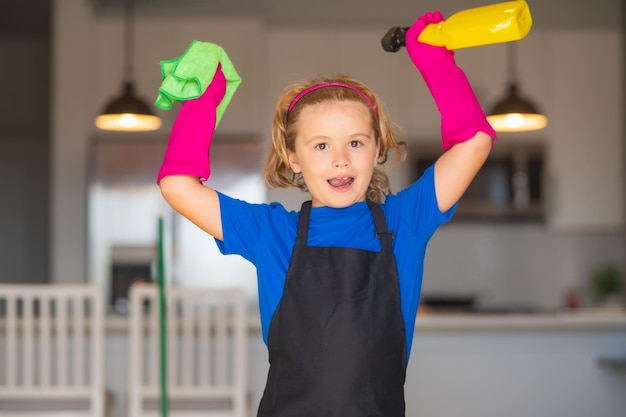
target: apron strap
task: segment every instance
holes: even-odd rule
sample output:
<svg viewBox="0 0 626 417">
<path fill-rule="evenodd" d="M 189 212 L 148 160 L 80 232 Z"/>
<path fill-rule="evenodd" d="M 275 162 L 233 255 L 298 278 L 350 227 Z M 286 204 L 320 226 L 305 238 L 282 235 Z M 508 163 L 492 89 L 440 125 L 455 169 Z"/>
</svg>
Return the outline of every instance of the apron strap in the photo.
<svg viewBox="0 0 626 417">
<path fill-rule="evenodd" d="M 310 213 L 312 205 L 312 201 L 308 200 L 303 203 L 299 215 L 298 227 L 297 238 L 297 244 L 306 246 L 308 242 L 308 228 L 310 216 Z"/>
<path fill-rule="evenodd" d="M 393 231 L 389 230 L 387 226 L 386 220 L 382 209 L 379 204 L 368 200 L 367 202 L 371 212 L 373 216 L 376 229 L 376 237 L 381 239 L 382 246 L 383 250 L 392 250 L 392 242 L 394 235 Z"/>
<path fill-rule="evenodd" d="M 376 237 L 381 239 L 383 250 L 392 250 L 392 242 L 394 235 L 393 231 L 388 229 L 383 211 L 379 204 L 371 201 L 367 201 L 368 206 L 373 216 L 376 230 Z M 310 199 L 302 204 L 298 222 L 298 231 L 297 238 L 298 244 L 304 245 L 306 246 L 308 242 L 308 227 L 312 205 L 312 201 Z"/>
</svg>

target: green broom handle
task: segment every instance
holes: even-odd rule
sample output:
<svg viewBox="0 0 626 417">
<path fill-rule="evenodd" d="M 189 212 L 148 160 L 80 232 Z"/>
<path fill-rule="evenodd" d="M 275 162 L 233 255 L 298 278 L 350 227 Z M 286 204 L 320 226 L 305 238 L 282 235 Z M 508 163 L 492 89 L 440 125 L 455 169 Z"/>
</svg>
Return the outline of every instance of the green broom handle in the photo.
<svg viewBox="0 0 626 417">
<path fill-rule="evenodd" d="M 163 217 L 158 217 L 158 252 L 157 257 L 158 261 L 157 268 L 159 291 L 159 295 L 160 315 L 159 319 L 160 331 L 160 372 L 161 394 L 161 417 L 168 417 L 167 370 L 167 334 L 166 317 L 167 315 L 166 306 L 164 275 L 164 261 L 163 238 Z"/>
</svg>

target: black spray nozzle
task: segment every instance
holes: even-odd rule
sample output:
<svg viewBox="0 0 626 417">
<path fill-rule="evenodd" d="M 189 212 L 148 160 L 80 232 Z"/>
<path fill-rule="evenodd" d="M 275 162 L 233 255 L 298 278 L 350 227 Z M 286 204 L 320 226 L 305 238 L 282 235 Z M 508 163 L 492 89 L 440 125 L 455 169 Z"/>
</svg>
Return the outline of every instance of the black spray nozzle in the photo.
<svg viewBox="0 0 626 417">
<path fill-rule="evenodd" d="M 381 40 L 381 43 L 384 50 L 388 52 L 397 52 L 402 47 L 406 45 L 405 41 L 406 33 L 409 28 L 407 27 L 393 27 L 388 30 Z"/>
</svg>

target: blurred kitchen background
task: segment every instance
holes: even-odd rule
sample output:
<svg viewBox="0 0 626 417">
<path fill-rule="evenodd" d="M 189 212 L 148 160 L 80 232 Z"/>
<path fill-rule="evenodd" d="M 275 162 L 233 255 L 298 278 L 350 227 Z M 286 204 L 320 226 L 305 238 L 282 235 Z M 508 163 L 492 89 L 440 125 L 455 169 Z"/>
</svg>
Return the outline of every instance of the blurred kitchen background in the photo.
<svg viewBox="0 0 626 417">
<path fill-rule="evenodd" d="M 161 129 L 147 133 L 115 133 L 99 131 L 93 120 L 111 98 L 119 94 L 124 80 L 124 0 L 33 0 L 3 4 L 0 20 L 0 49 L 3 98 L 0 102 L 0 267 L 0 283 L 66 283 L 97 282 L 105 291 L 110 315 L 123 315 L 127 310 L 126 290 L 132 281 L 153 279 L 158 216 L 166 218 L 167 278 L 170 285 L 244 288 L 249 297 L 251 313 L 256 313 L 256 286 L 254 269 L 241 259 L 219 256 L 212 241 L 164 205 L 154 180 L 176 111 L 153 110 L 164 120 Z M 590 288 L 592 277 L 603 271 L 618 270 L 625 281 L 626 95 L 626 7 L 622 0 L 528 0 L 535 24 L 526 38 L 516 43 L 516 74 L 521 94 L 534 102 L 547 116 L 550 124 L 543 130 L 524 133 L 502 133 L 491 160 L 459 208 L 458 216 L 439 230 L 428 248 L 422 295 L 432 308 L 462 308 L 464 312 L 552 313 L 571 308 L 598 308 L 597 296 Z M 408 26 L 424 11 L 439 9 L 447 16 L 461 10 L 486 4 L 477 0 L 317 1 L 269 0 L 221 1 L 181 0 L 135 0 L 133 79 L 138 96 L 153 104 L 161 79 L 159 61 L 179 57 L 194 38 L 223 45 L 244 80 L 215 133 L 211 184 L 230 195 L 256 201 L 279 201 L 296 210 L 306 195 L 296 191 L 265 190 L 259 177 L 267 146 L 276 98 L 289 82 L 327 72 L 344 72 L 356 76 L 374 89 L 385 102 L 392 118 L 405 129 L 411 155 L 390 177 L 395 191 L 414 180 L 422 167 L 439 153 L 439 116 L 431 96 L 403 50 L 395 54 L 383 51 L 379 39 L 392 26 Z M 465 69 L 486 112 L 506 93 L 509 71 L 505 44 L 456 50 L 457 61 Z M 516 189 L 514 177 L 520 171 L 530 179 L 525 189 Z"/>
<path fill-rule="evenodd" d="M 110 133 L 97 130 L 92 121 L 109 100 L 120 93 L 125 71 L 124 0 L 46 1 L 10 2 L 0 18 L 0 46 L 4 64 L 0 70 L 5 81 L 0 134 L 3 203 L 0 207 L 0 282 L 100 282 L 111 293 L 113 263 L 151 262 L 158 214 L 165 213 L 175 231 L 177 265 L 169 277 L 177 282 L 212 283 L 235 279 L 255 298 L 254 271 L 245 265 L 237 266 L 242 272 L 223 279 L 213 257 L 214 245 L 164 208 L 153 181 L 176 110 L 154 110 L 165 121 L 159 131 L 147 133 Z M 519 93 L 533 101 L 550 119 L 546 129 L 530 133 L 501 133 L 493 161 L 472 193 L 480 209 L 461 213 L 432 239 L 427 259 L 423 293 L 469 295 L 485 306 L 556 309 L 563 305 L 563 293 L 572 287 L 580 292 L 581 303 L 590 302 L 588 279 L 597 268 L 624 265 L 624 142 L 624 6 L 620 0 L 581 1 L 528 1 L 535 23 L 528 36 L 516 44 Z M 135 0 L 134 51 L 131 63 L 136 93 L 153 104 L 160 81 L 159 61 L 179 56 L 194 38 L 223 44 L 244 80 L 215 135 L 224 148 L 245 144 L 251 163 L 239 164 L 213 157 L 233 174 L 240 172 L 249 188 L 240 194 L 260 201 L 277 200 L 296 210 L 304 197 L 297 191 L 264 190 L 257 178 L 265 152 L 276 98 L 288 82 L 327 71 L 351 73 L 373 87 L 385 101 L 393 118 L 406 130 L 412 155 L 391 175 L 396 191 L 414 179 L 421 163 L 438 154 L 439 117 L 434 103 L 403 50 L 395 54 L 382 51 L 380 39 L 390 26 L 407 25 L 424 10 L 440 9 L 446 15 L 485 3 L 449 0 L 376 2 L 325 1 L 317 2 L 259 1 Z M 504 44 L 457 50 L 457 60 L 465 70 L 487 112 L 505 93 L 509 75 Z M 512 202 L 512 161 L 534 155 L 533 209 L 504 212 L 498 206 Z M 219 179 L 223 170 L 213 169 Z"/>
</svg>

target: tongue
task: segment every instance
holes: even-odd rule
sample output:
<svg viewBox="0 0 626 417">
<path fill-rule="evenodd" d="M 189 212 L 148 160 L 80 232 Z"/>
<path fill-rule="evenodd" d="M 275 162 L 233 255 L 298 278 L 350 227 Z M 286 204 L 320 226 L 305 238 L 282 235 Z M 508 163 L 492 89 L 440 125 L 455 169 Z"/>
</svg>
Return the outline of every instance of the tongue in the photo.
<svg viewBox="0 0 626 417">
<path fill-rule="evenodd" d="M 339 188 L 348 185 L 351 181 L 351 179 L 349 178 L 336 178 L 328 181 L 331 186 Z"/>
</svg>

